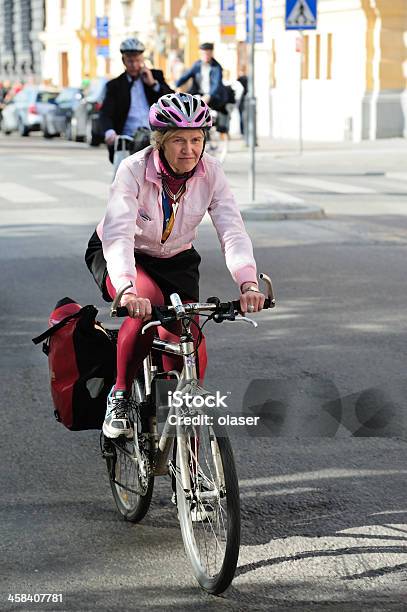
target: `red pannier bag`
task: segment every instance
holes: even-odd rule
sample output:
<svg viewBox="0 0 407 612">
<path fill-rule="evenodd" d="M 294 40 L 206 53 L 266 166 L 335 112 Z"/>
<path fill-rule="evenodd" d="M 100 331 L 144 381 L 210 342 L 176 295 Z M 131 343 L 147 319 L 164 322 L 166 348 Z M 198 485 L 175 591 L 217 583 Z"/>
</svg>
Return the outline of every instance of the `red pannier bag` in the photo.
<svg viewBox="0 0 407 612">
<path fill-rule="evenodd" d="M 48 357 L 52 400 L 55 408 L 54 414 L 58 421 L 71 430 L 100 429 L 104 419 L 107 396 L 113 384 L 115 375 L 115 346 L 101 324 L 96 321 L 97 309 L 91 305 L 82 307 L 70 298 L 63 298 L 56 305 L 49 318 L 50 329 L 32 340 L 36 345 L 44 341 L 43 350 Z"/>
</svg>

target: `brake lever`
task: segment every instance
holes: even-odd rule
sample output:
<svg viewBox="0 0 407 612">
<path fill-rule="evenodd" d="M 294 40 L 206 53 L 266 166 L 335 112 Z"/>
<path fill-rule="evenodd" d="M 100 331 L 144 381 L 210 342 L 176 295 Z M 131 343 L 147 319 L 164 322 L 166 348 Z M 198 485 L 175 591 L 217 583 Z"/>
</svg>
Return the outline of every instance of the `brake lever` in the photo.
<svg viewBox="0 0 407 612">
<path fill-rule="evenodd" d="M 111 306 L 110 315 L 112 317 L 116 317 L 117 315 L 117 309 L 120 303 L 122 297 L 125 291 L 133 286 L 133 282 L 129 281 L 120 288 L 117 293 L 115 297 Z"/>
<path fill-rule="evenodd" d="M 144 335 L 148 329 L 155 326 L 157 327 L 161 325 L 162 324 L 161 321 L 157 320 L 155 321 L 151 321 L 142 327 L 141 333 Z"/>
<path fill-rule="evenodd" d="M 252 326 L 256 328 L 258 327 L 258 323 L 253 320 L 241 315 L 239 315 L 235 318 L 235 322 L 242 322 L 251 324 Z"/>
</svg>

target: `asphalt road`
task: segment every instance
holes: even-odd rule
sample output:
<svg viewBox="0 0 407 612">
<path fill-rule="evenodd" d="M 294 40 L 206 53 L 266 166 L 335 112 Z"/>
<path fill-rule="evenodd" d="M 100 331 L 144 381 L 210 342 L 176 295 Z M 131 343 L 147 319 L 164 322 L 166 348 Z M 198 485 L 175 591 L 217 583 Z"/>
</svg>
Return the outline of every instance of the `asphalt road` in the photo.
<svg viewBox="0 0 407 612">
<path fill-rule="evenodd" d="M 264 195 L 270 189 L 325 206 L 327 219 L 248 224 L 260 271 L 272 272 L 279 306 L 257 316 L 258 329 L 230 323 L 206 328 L 209 355 L 207 388 L 232 391 L 233 410 L 239 410 L 245 391 L 250 386 L 250 406 L 276 400 L 266 406 L 273 418 L 259 436 L 231 430 L 240 481 L 243 528 L 239 566 L 232 586 L 220 599 L 204 594 L 195 583 L 186 560 L 168 481 L 158 478 L 150 513 L 138 527 L 120 520 L 114 506 L 96 432 L 70 433 L 53 419 L 46 358 L 30 339 L 46 328 L 48 315 L 59 298 L 68 295 L 83 304 L 94 303 L 107 324 L 109 313 L 83 263 L 85 244 L 104 210 L 111 172 L 104 152 L 57 140 L 49 142 L 33 135 L 29 139 L 0 137 L 0 258 L 2 289 L 0 372 L 2 426 L 0 488 L 0 610 L 8 610 L 307 610 L 403 610 L 407 599 L 406 394 L 406 307 L 407 183 L 402 170 L 406 155 L 402 143 L 363 147 L 370 152 L 314 149 L 301 160 L 291 154 L 259 152 L 259 175 Z M 210 223 L 203 223 L 196 246 L 202 255 L 202 298 L 215 294 L 226 299 L 237 296 Z M 225 163 L 227 172 L 241 199 L 245 187 L 247 160 L 237 147 Z M 9 593 L 61 593 L 62 603 L 21 605 L 7 601 Z M 330 185 L 319 183 L 321 168 Z"/>
</svg>

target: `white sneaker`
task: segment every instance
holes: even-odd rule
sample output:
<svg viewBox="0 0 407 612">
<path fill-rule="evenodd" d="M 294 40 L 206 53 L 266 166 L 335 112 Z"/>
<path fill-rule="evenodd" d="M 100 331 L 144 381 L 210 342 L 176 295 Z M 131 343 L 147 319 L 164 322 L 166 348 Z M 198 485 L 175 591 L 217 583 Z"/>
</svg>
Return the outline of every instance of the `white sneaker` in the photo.
<svg viewBox="0 0 407 612">
<path fill-rule="evenodd" d="M 103 433 L 107 438 L 116 438 L 122 435 L 129 437 L 133 437 L 133 431 L 128 418 L 127 411 L 127 404 L 128 394 L 124 391 L 113 391 L 113 387 L 107 398 L 107 409 L 104 422 L 102 427 Z"/>
</svg>

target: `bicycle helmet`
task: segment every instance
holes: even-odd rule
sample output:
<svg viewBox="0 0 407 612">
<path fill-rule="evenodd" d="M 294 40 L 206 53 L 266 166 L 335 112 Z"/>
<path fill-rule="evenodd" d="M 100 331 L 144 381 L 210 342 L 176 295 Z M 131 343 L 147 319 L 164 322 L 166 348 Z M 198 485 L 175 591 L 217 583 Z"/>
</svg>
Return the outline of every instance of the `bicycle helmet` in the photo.
<svg viewBox="0 0 407 612">
<path fill-rule="evenodd" d="M 139 40 L 135 38 L 128 38 L 123 41 L 120 46 L 120 51 L 122 54 L 125 53 L 143 53 L 145 50 L 143 43 Z"/>
<path fill-rule="evenodd" d="M 173 93 L 162 96 L 156 103 L 151 106 L 149 113 L 149 122 L 152 130 L 165 131 L 168 129 L 176 129 L 185 128 L 206 130 L 212 126 L 212 120 L 209 108 L 205 102 L 199 97 L 186 93 Z"/>
</svg>

